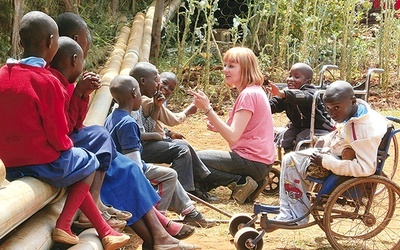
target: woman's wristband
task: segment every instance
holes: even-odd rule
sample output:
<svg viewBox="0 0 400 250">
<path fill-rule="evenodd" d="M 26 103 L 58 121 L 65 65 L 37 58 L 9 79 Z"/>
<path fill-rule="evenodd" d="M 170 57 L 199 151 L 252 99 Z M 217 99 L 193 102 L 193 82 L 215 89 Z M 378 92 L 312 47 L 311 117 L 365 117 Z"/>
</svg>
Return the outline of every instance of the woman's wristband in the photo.
<svg viewBox="0 0 400 250">
<path fill-rule="evenodd" d="M 207 115 L 212 109 L 212 107 L 209 107 L 205 112 L 204 110 L 204 115 Z"/>
</svg>

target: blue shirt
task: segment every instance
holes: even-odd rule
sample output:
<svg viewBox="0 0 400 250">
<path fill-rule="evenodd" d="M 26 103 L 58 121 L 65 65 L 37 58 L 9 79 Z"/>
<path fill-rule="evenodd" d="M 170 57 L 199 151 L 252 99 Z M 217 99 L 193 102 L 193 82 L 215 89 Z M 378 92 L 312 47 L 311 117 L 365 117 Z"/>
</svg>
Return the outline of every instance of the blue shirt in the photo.
<svg viewBox="0 0 400 250">
<path fill-rule="evenodd" d="M 110 132 L 111 136 L 114 141 L 116 148 L 118 152 L 122 153 L 122 150 L 129 150 L 138 151 L 142 152 L 142 146 L 140 138 L 140 130 L 138 125 L 133 117 L 129 113 L 124 110 L 119 109 L 115 109 L 106 119 L 104 127 Z M 142 161 L 143 167 L 143 171 L 145 171 L 147 167 L 144 161 Z"/>
<path fill-rule="evenodd" d="M 347 123 L 346 122 L 353 117 L 362 117 L 360 116 L 364 115 L 368 113 L 368 111 L 365 105 L 364 105 L 360 103 L 358 103 L 358 108 L 354 115 L 351 117 L 343 121 L 343 123 Z"/>
</svg>

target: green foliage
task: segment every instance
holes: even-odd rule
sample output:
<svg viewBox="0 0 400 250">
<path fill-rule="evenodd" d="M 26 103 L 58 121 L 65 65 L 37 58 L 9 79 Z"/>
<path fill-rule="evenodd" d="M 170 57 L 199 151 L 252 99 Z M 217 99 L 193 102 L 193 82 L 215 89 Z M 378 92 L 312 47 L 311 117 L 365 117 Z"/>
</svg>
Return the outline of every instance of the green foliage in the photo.
<svg viewBox="0 0 400 250">
<path fill-rule="evenodd" d="M 92 35 L 92 42 L 91 51 L 86 59 L 85 70 L 97 70 L 102 66 L 103 66 L 109 54 L 110 48 L 112 48 L 119 25 L 119 15 L 111 15 L 111 1 L 106 1 L 86 0 L 83 5 L 78 6 L 79 13 L 87 23 Z M 5 34 L 0 37 L 0 45 L 2 48 L 0 56 L 2 63 L 10 56 L 12 25 L 13 7 L 11 2 L 3 3 L 6 6 L 1 6 L 4 11 L 0 16 L 0 18 L 8 20 L 9 25 L 2 25 L 2 33 Z M 39 0 L 37 1 L 24 1 L 24 13 L 34 10 L 42 11 L 54 18 L 65 11 L 65 7 L 60 0 Z M 130 7 L 131 1 L 126 0 L 120 1 L 120 12 L 127 13 L 131 18 Z M 2 24 L 6 24 L 8 22 L 2 22 Z"/>
<path fill-rule="evenodd" d="M 400 73 L 400 42 L 398 38 L 400 34 L 400 23 L 393 8 L 394 1 L 385 0 L 381 1 L 383 11 L 375 14 L 376 25 L 364 24 L 368 18 L 371 2 L 367 0 L 349 0 L 345 1 L 329 0 L 246 0 L 248 11 L 235 16 L 231 27 L 229 31 L 231 39 L 228 44 L 217 44 L 213 38 L 209 39 L 210 26 L 215 25 L 215 18 L 210 12 L 218 10 L 218 0 L 200 1 L 186 0 L 186 10 L 179 12 L 180 20 L 185 24 L 166 28 L 169 40 L 164 43 L 166 47 L 163 51 L 173 48 L 177 49 L 178 58 L 176 68 L 182 68 L 200 65 L 204 65 L 203 76 L 209 79 L 211 74 L 207 70 L 207 64 L 222 65 L 221 56 L 217 53 L 233 46 L 245 46 L 251 48 L 259 57 L 261 68 L 270 79 L 276 81 L 281 81 L 292 64 L 299 61 L 309 63 L 318 72 L 322 65 L 333 64 L 340 66 L 340 78 L 351 82 L 363 77 L 368 68 L 375 67 L 383 68 L 385 73 L 381 82 L 383 90 L 389 91 L 389 79 L 393 82 L 398 82 Z M 223 81 L 217 75 L 208 81 L 204 80 L 200 87 L 207 88 L 208 84 L 203 83 L 219 82 Z"/>
<path fill-rule="evenodd" d="M 219 3 L 223 0 L 184 0 L 176 19 L 166 24 L 163 33 L 158 67 L 162 70 L 173 70 L 180 80 L 182 76 L 197 80 L 192 82 L 190 86 L 205 89 L 219 98 L 224 94 L 229 94 L 228 89 L 222 84 L 223 78 L 221 73 L 223 52 L 233 46 L 245 46 L 251 48 L 258 55 L 261 69 L 271 80 L 278 81 L 285 79 L 286 73 L 292 64 L 299 61 L 309 63 L 317 73 L 324 64 L 334 64 L 340 66 L 340 78 L 350 81 L 361 78 L 369 67 L 378 67 L 386 69 L 381 81 L 383 91 L 388 91 L 393 84 L 399 82 L 400 70 L 400 22 L 392 8 L 394 0 L 382 0 L 382 12 L 374 14 L 378 24 L 367 25 L 362 21 L 367 19 L 371 4 L 368 0 L 350 0 L 346 1 L 328 0 L 236 0 L 247 5 L 246 10 L 235 16 L 228 32 L 231 41 L 219 42 L 215 40 L 216 33 L 214 29 L 218 24 L 215 14 L 219 9 Z M 98 69 L 103 65 L 114 42 L 115 36 L 121 22 L 118 18 L 120 13 L 124 13 L 130 21 L 136 13 L 132 13 L 131 0 L 119 0 L 120 9 L 118 14 L 112 14 L 112 1 L 98 0 L 86 0 L 78 7 L 79 13 L 87 22 L 92 34 L 93 42 L 86 64 L 87 69 Z M 9 55 L 12 27 L 13 7 L 11 2 L 1 2 L 2 11 L 0 18 L 2 22 L 0 42 L 2 49 L 0 56 L 3 62 Z M 41 10 L 54 17 L 63 12 L 65 8 L 60 0 L 40 0 L 36 1 L 24 1 L 24 11 Z M 152 0 L 138 1 L 135 10 L 146 11 Z M 201 76 L 191 76 L 193 67 L 201 68 Z"/>
</svg>

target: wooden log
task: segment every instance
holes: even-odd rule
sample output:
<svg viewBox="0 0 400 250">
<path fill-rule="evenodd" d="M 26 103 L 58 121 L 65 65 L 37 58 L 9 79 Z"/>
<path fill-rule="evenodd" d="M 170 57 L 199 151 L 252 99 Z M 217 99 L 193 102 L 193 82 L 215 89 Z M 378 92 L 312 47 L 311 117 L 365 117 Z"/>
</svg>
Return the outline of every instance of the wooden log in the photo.
<svg viewBox="0 0 400 250">
<path fill-rule="evenodd" d="M 133 22 L 129 40 L 128 44 L 122 64 L 120 74 L 125 75 L 129 75 L 130 70 L 132 69 L 135 64 L 139 61 L 139 55 L 142 42 L 143 31 L 145 19 L 145 17 L 143 13 L 137 13 Z"/>
<path fill-rule="evenodd" d="M 65 200 L 65 196 L 57 202 L 53 204 L 46 206 L 29 219 L 14 232 L 7 239 L 4 243 L 0 245 L 0 249 L 14 250 L 27 249 L 50 249 L 53 244 L 52 238 L 51 234 L 55 226 L 55 223 L 63 207 Z"/>
<path fill-rule="evenodd" d="M 85 230 L 77 236 L 79 236 L 79 243 L 67 249 L 72 250 L 102 250 L 103 248 L 101 241 L 95 229 L 94 228 L 90 228 L 90 229 Z"/>
<path fill-rule="evenodd" d="M 30 177 L 23 177 L 23 178 L 13 181 L 8 184 L 1 189 L 0 190 L 0 201 L 1 199 L 0 208 L 1 213 L 0 220 L 0 238 L 2 238 L 8 233 L 30 217 L 59 195 L 60 190 L 40 180 Z"/>
<path fill-rule="evenodd" d="M 112 102 L 112 98 L 109 89 L 109 85 L 112 79 L 119 74 L 122 62 L 123 57 L 124 57 L 128 39 L 130 34 L 130 27 L 124 26 L 120 31 L 117 37 L 117 41 L 111 54 L 109 66 L 101 80 L 102 84 L 101 88 L 97 90 L 95 96 L 94 96 L 89 109 L 84 123 L 86 126 L 93 125 L 103 125 L 106 117 L 108 113 L 109 108 Z"/>
<path fill-rule="evenodd" d="M 5 166 L 1 159 L 0 160 L 0 188 L 3 184 L 4 182 L 5 184 L 6 173 Z"/>
<path fill-rule="evenodd" d="M 151 39 L 153 20 L 155 10 L 155 6 L 156 2 L 154 0 L 146 12 L 146 15 L 142 42 L 139 61 L 142 62 L 149 62 L 150 51 L 151 45 Z"/>
</svg>

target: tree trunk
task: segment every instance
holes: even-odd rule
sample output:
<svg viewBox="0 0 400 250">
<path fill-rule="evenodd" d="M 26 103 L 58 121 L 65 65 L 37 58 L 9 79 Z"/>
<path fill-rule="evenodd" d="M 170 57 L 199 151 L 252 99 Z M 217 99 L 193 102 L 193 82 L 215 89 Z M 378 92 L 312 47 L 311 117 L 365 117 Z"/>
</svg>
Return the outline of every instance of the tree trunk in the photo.
<svg viewBox="0 0 400 250">
<path fill-rule="evenodd" d="M 119 0 L 112 0 L 112 15 L 114 16 L 116 15 L 119 8 Z"/>
<path fill-rule="evenodd" d="M 158 58 L 159 54 L 160 45 L 161 39 L 161 31 L 163 15 L 164 5 L 164 0 L 157 0 L 156 3 L 153 22 L 152 29 L 152 34 L 151 49 L 150 60 L 153 64 L 157 64 L 156 62 Z"/>
<path fill-rule="evenodd" d="M 20 21 L 22 17 L 23 13 L 23 0 L 14 0 L 14 11 L 13 24 L 12 43 L 11 55 L 13 58 L 17 58 L 21 50 L 19 46 L 20 38 L 19 33 L 20 25 Z"/>
<path fill-rule="evenodd" d="M 136 0 L 132 0 L 131 7 L 132 14 L 135 15 L 136 13 L 136 5 L 137 1 Z"/>
</svg>

